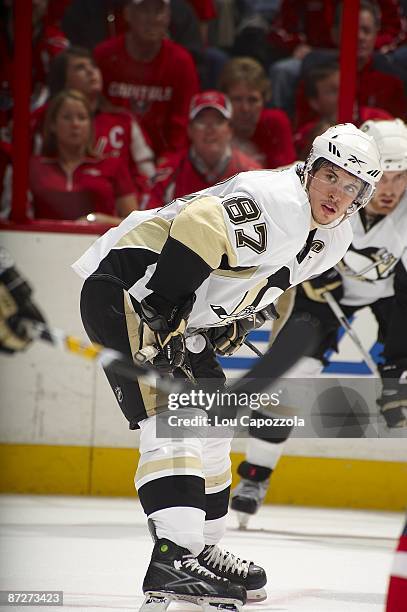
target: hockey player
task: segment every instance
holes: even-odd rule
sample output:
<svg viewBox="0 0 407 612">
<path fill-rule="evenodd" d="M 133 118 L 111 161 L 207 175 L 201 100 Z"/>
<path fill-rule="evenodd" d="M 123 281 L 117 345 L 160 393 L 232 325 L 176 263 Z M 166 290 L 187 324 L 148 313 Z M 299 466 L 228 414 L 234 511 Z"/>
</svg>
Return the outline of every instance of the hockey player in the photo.
<svg viewBox="0 0 407 612">
<path fill-rule="evenodd" d="M 43 316 L 31 298 L 32 292 L 31 288 L 16 268 L 12 258 L 6 249 L 0 246 L 0 352 L 11 354 L 25 350 L 35 337 L 35 331 L 30 322 L 39 323 L 45 323 Z"/>
<path fill-rule="evenodd" d="M 311 313 L 321 321 L 325 335 L 316 351 L 291 371 L 290 376 L 301 378 L 319 375 L 326 362 L 324 354 L 328 348 L 335 349 L 339 323 L 323 296 L 325 291 L 330 291 L 348 316 L 368 304 L 379 323 L 379 337 L 384 343 L 385 364 L 380 369 L 383 380 L 383 392 L 378 404 L 389 428 L 407 426 L 407 398 L 405 386 L 398 384 L 398 380 L 407 375 L 407 338 L 406 334 L 407 302 L 407 126 L 399 119 L 392 120 L 366 121 L 360 129 L 374 138 L 381 154 L 384 173 L 376 188 L 376 193 L 365 209 L 361 209 L 350 221 L 354 235 L 351 246 L 337 268 L 339 272 L 331 270 L 317 278 L 302 284 L 297 291 L 292 317 L 299 316 L 303 312 Z M 245 461 L 240 464 L 238 471 L 242 479 L 232 494 L 231 508 L 239 512 L 240 526 L 246 526 L 249 516 L 257 511 L 267 492 L 271 475 L 282 453 L 285 440 L 289 437 L 291 429 L 264 432 L 252 428 Z"/>
<path fill-rule="evenodd" d="M 372 138 L 348 123 L 331 128 L 315 140 L 312 152 L 306 163 L 279 171 L 262 170 L 243 172 L 212 187 L 174 201 L 163 208 L 132 213 L 118 226 L 99 238 L 72 267 L 85 279 L 81 297 L 81 315 L 90 339 L 131 355 L 144 347 L 154 345 L 160 351 L 153 364 L 177 375 L 188 369 L 196 379 L 207 378 L 224 385 L 224 375 L 216 359 L 215 350 L 229 354 L 240 347 L 250 327 L 256 327 L 264 317 L 264 312 L 284 290 L 335 265 L 347 250 L 352 237 L 348 216 L 367 204 L 381 175 L 379 152 Z M 230 486 L 230 437 L 211 437 L 189 430 L 189 437 L 158 437 L 157 426 L 170 415 L 167 400 L 151 387 L 108 374 L 108 379 L 131 429 L 140 428 L 140 459 L 135 478 L 140 501 L 154 533 L 155 544 L 143 586 L 146 597 L 144 608 L 166 608 L 172 599 L 239 607 L 247 599 L 265 599 L 266 574 L 262 568 L 217 546 L 224 532 Z M 206 414 L 201 408 L 185 407 L 176 413 L 186 417 Z"/>
</svg>

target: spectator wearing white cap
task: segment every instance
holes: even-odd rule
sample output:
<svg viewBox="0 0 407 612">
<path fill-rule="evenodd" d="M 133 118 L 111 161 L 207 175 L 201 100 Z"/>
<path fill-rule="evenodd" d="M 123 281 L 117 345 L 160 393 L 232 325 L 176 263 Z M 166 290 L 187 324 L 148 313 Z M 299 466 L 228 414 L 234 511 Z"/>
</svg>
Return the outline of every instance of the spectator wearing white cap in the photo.
<svg viewBox="0 0 407 612">
<path fill-rule="evenodd" d="M 188 134 L 190 142 L 189 149 L 180 154 L 173 157 L 164 165 L 160 167 L 156 182 L 145 204 L 145 208 L 156 208 L 178 197 L 207 188 L 242 171 L 258 169 L 262 167 L 254 160 L 232 145 L 232 131 L 231 126 L 232 106 L 228 97 L 219 91 L 210 90 L 197 94 L 192 98 L 189 114 Z"/>
</svg>

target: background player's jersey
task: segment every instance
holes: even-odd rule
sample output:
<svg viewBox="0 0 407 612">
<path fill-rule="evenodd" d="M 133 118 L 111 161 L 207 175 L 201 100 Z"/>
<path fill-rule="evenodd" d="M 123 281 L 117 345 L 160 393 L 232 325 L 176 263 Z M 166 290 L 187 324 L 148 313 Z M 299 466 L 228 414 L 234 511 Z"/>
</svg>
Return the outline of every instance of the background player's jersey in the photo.
<svg viewBox="0 0 407 612">
<path fill-rule="evenodd" d="M 360 214 L 356 214 L 350 219 L 354 235 L 351 246 L 338 267 L 343 277 L 344 296 L 341 302 L 346 305 L 357 306 L 370 304 L 382 298 L 394 296 L 394 269 L 401 258 L 407 270 L 407 191 L 396 209 L 366 230 Z"/>
<path fill-rule="evenodd" d="M 166 298 L 170 303 L 179 304 L 194 292 L 196 300 L 189 319 L 189 329 L 224 325 L 237 318 L 244 318 L 274 301 L 291 285 L 295 285 L 330 268 L 342 258 L 350 244 L 352 235 L 348 220 L 334 229 L 310 231 L 311 211 L 307 195 L 296 172 L 296 167 L 280 171 L 252 171 L 241 173 L 219 184 L 187 197 L 178 199 L 160 209 L 132 213 L 116 228 L 110 230 L 96 241 L 74 265 L 74 269 L 84 278 L 92 277 L 118 283 L 139 302 L 153 291 Z"/>
</svg>

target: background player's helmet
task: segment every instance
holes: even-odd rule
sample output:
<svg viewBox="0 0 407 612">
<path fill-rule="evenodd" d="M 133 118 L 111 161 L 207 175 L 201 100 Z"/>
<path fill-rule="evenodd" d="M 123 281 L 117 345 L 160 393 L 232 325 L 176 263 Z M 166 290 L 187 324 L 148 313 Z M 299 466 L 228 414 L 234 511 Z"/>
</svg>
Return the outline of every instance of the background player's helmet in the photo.
<svg viewBox="0 0 407 612">
<path fill-rule="evenodd" d="M 360 130 L 350 123 L 346 123 L 331 127 L 313 141 L 313 145 L 304 167 L 304 175 L 305 181 L 311 172 L 316 161 L 320 159 L 327 160 L 362 180 L 364 184 L 357 197 L 347 211 L 346 218 L 368 203 L 375 191 L 375 185 L 380 179 L 383 173 L 381 165 L 380 154 L 374 139 L 366 133 Z"/>
<path fill-rule="evenodd" d="M 359 128 L 365 133 L 373 137 L 378 147 L 381 157 L 382 167 L 384 171 L 402 171 L 407 170 L 407 125 L 400 119 L 393 120 L 367 121 Z"/>
</svg>

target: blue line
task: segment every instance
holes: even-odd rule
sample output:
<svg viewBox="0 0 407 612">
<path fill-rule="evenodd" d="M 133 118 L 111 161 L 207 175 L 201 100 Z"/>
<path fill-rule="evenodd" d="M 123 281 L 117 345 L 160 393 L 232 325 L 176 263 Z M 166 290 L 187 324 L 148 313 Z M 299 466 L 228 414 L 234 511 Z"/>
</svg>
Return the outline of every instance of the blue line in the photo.
<svg viewBox="0 0 407 612">
<path fill-rule="evenodd" d="M 249 333 L 248 339 L 253 342 L 268 342 L 270 338 L 270 331 L 260 330 L 254 330 Z"/>
</svg>

